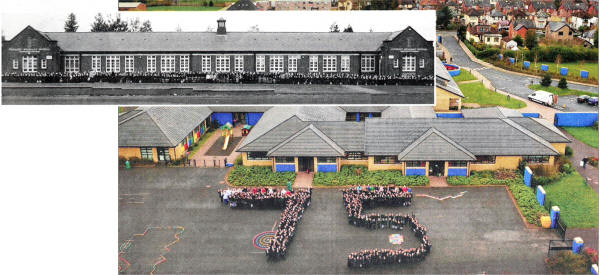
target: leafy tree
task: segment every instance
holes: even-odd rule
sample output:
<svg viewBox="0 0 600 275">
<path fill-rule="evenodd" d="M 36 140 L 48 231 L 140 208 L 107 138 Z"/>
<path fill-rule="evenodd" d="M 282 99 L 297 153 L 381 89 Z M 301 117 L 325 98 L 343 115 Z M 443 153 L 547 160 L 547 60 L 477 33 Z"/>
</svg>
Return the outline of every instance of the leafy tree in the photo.
<svg viewBox="0 0 600 275">
<path fill-rule="evenodd" d="M 345 32 L 353 32 L 353 29 L 351 25 L 349 25 L 342 31 Z"/>
<path fill-rule="evenodd" d="M 436 24 L 444 29 L 446 29 L 451 20 L 453 16 L 451 11 L 448 6 L 444 6 L 443 8 L 439 9 L 436 13 Z"/>
<path fill-rule="evenodd" d="M 98 13 L 94 18 L 94 20 L 92 24 L 91 25 L 91 32 L 107 32 L 109 28 L 108 24 L 104 19 L 101 13 Z"/>
<path fill-rule="evenodd" d="M 561 5 L 561 0 L 554 0 L 554 5 L 557 11 L 560 7 Z"/>
<path fill-rule="evenodd" d="M 551 85 L 551 77 L 549 73 L 546 73 L 542 78 L 540 82 L 540 86 L 541 85 L 545 87 L 547 87 Z"/>
<path fill-rule="evenodd" d="M 568 87 L 567 81 L 565 77 L 561 78 L 557 86 L 562 89 L 567 89 Z"/>
<path fill-rule="evenodd" d="M 109 22 L 109 31 L 114 32 L 125 32 L 130 31 L 128 22 L 124 20 L 122 20 L 120 15 L 118 13 L 116 17 L 113 21 L 109 16 L 108 24 Z"/>
<path fill-rule="evenodd" d="M 75 16 L 74 13 L 70 13 L 67 17 L 64 27 L 65 32 L 76 32 L 78 28 L 79 27 Z"/>
<path fill-rule="evenodd" d="M 536 33 L 535 35 L 535 30 L 528 30 L 526 34 L 525 40 L 525 44 L 528 49 L 532 49 L 536 47 L 537 47 L 538 43 Z"/>
<path fill-rule="evenodd" d="M 519 46 L 523 46 L 523 39 L 518 33 L 513 39 L 517 44 Z"/>
<path fill-rule="evenodd" d="M 142 23 L 142 26 L 141 26 L 139 31 L 142 32 L 150 32 L 154 31 L 152 29 L 151 22 L 148 20 L 147 20 Z"/>
<path fill-rule="evenodd" d="M 599 41 L 598 37 L 599 37 L 598 29 L 597 29 L 594 34 L 594 47 L 598 48 L 598 43 L 599 45 L 598 41 Z"/>
<path fill-rule="evenodd" d="M 329 32 L 340 32 L 340 30 L 338 24 L 335 22 L 334 22 L 330 25 L 329 30 Z"/>
<path fill-rule="evenodd" d="M 129 27 L 128 31 L 133 32 L 139 32 L 141 28 L 141 23 L 139 19 L 139 18 L 136 17 L 135 19 L 130 19 L 129 23 Z"/>
<path fill-rule="evenodd" d="M 209 2 L 209 6 L 212 7 L 214 6 L 214 4 L 212 0 Z"/>
<path fill-rule="evenodd" d="M 462 41 L 464 41 L 466 37 L 466 31 L 467 29 L 465 25 L 460 25 L 457 29 L 457 37 Z"/>
</svg>

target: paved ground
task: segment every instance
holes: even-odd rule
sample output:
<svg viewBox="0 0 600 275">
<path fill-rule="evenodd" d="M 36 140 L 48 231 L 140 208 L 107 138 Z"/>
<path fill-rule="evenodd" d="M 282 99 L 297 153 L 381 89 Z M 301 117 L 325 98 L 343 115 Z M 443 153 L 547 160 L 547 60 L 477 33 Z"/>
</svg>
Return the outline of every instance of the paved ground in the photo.
<svg viewBox="0 0 600 275">
<path fill-rule="evenodd" d="M 588 179 L 588 182 L 593 189 L 598 193 L 599 191 L 599 169 L 588 164 L 584 170 L 584 168 L 580 166 L 580 162 L 583 158 L 592 156 L 598 158 L 599 152 L 597 148 L 594 148 L 578 140 L 573 136 L 566 131 L 562 129 L 560 130 L 572 141 L 569 145 L 573 150 L 573 155 L 570 159 L 572 164 L 577 170 L 581 175 Z"/>
<path fill-rule="evenodd" d="M 231 154 L 242 139 L 242 137 L 240 136 L 234 137 L 230 137 L 230 139 L 227 147 L 225 151 L 222 148 L 224 144 L 225 138 L 226 137 L 220 136 L 219 136 L 215 142 L 210 147 L 206 152 L 205 154 L 207 155 L 214 156 L 227 156 Z"/>
<path fill-rule="evenodd" d="M 450 185 L 448 185 L 446 177 L 439 177 L 429 176 L 430 184 L 431 187 L 447 187 Z"/>
<path fill-rule="evenodd" d="M 421 222 L 428 227 L 433 246 L 432 252 L 423 263 L 407 266 L 386 266 L 357 271 L 346 268 L 346 257 L 349 252 L 366 248 L 392 248 L 387 235 L 398 232 L 388 230 L 372 231 L 348 225 L 340 191 L 336 189 L 314 189 L 312 202 L 297 230 L 297 236 L 289 250 L 287 259 L 280 262 L 269 262 L 263 252 L 253 247 L 252 238 L 260 232 L 271 230 L 279 218 L 280 210 L 234 210 L 220 204 L 216 191 L 226 171 L 221 169 L 171 168 L 142 169 L 119 170 L 119 194 L 139 194 L 143 203 L 119 204 L 119 246 L 136 233 L 141 233 L 149 226 L 183 226 L 185 230 L 179 242 L 169 247 L 172 251 L 164 255 L 167 261 L 158 266 L 157 274 L 242 273 L 378 273 L 545 273 L 544 262 L 548 240 L 558 238 L 554 231 L 526 229 L 504 187 L 458 188 L 416 188 L 415 193 L 441 197 L 467 191 L 462 197 L 440 201 L 431 198 L 417 197 L 410 208 L 378 208 L 369 211 L 414 213 Z M 129 252 L 123 256 L 132 263 L 128 273 L 148 273 L 154 260 L 158 258 L 161 246 L 173 239 L 174 229 L 150 232 L 145 237 L 135 237 Z M 406 239 L 405 247 L 417 245 L 413 235 L 402 231 Z"/>
<path fill-rule="evenodd" d="M 229 145 L 228 151 L 230 152 L 229 155 L 224 156 L 221 154 L 217 155 L 209 153 L 209 149 L 222 138 L 220 129 L 217 129 L 215 133 L 205 143 L 191 159 L 196 161 L 196 167 L 223 167 L 226 159 L 228 163 L 233 163 L 236 158 L 242 153 L 235 151 L 233 146 Z M 241 137 L 241 129 L 242 125 L 241 124 L 234 127 L 234 137 Z M 242 137 L 236 145 L 235 143 L 235 147 L 239 146 L 244 137 Z M 217 145 L 218 150 L 221 150 L 222 146 L 222 141 L 221 145 Z M 192 166 L 194 165 L 192 160 Z"/>
<path fill-rule="evenodd" d="M 477 70 L 491 82 L 493 86 L 497 88 L 526 99 L 533 91 L 526 86 L 533 84 L 539 83 L 539 77 L 535 76 L 524 76 L 505 72 L 492 68 L 488 68 L 478 63 L 471 61 L 463 49 L 459 46 L 458 42 L 454 37 L 455 33 L 442 32 L 443 44 L 451 54 L 453 59 L 452 63 L 462 66 Z M 589 105 L 576 103 L 576 96 L 566 96 L 564 97 L 559 97 L 558 104 L 560 106 L 566 105 L 565 112 L 591 112 L 598 111 L 598 107 L 589 106 Z M 569 84 L 569 88 L 587 91 L 598 92 L 598 87 L 594 87 L 574 84 Z M 553 80 L 552 85 L 556 86 L 557 82 Z"/>
<path fill-rule="evenodd" d="M 312 187 L 312 185 L 314 177 L 314 173 L 309 173 L 301 172 L 299 173 L 298 173 L 295 180 L 293 184 L 293 188 L 308 188 Z"/>
<path fill-rule="evenodd" d="M 78 83 L 65 84 L 2 83 L 2 104 L 176 104 L 327 104 L 434 104 L 434 86 L 387 86 L 327 85 L 257 84 L 110 84 L 105 83 L 99 86 L 87 84 L 87 86 Z M 52 85 L 51 89 L 43 85 Z M 110 93 L 115 95 L 104 95 Z"/>
</svg>

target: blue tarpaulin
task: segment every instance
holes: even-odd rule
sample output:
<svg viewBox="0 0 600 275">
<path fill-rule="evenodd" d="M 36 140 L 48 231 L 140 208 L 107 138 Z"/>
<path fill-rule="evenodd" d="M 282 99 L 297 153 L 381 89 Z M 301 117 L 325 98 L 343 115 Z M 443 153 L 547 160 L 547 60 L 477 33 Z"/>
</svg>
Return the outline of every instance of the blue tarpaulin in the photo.
<svg viewBox="0 0 600 275">
<path fill-rule="evenodd" d="M 247 124 L 250 125 L 256 125 L 260 119 L 262 117 L 263 113 L 247 113 Z"/>
<path fill-rule="evenodd" d="M 581 77 L 587 79 L 589 76 L 589 72 L 587 71 L 583 71 L 583 69 L 580 73 Z"/>
<path fill-rule="evenodd" d="M 438 113 L 437 112 L 436 117 L 441 118 L 464 118 L 463 114 L 461 113 Z"/>
<path fill-rule="evenodd" d="M 295 164 L 276 164 L 276 172 L 295 172 Z"/>
<path fill-rule="evenodd" d="M 448 176 L 467 176 L 467 168 L 448 168 Z"/>
<path fill-rule="evenodd" d="M 335 164 L 318 164 L 317 166 L 318 172 L 337 172 L 337 165 Z"/>
<path fill-rule="evenodd" d="M 564 76 L 567 76 L 568 74 L 568 68 L 562 67 L 560 70 L 560 74 Z"/>
<path fill-rule="evenodd" d="M 215 119 L 218 123 L 220 127 L 228 122 L 233 125 L 233 113 L 213 113 L 211 116 L 214 121 Z"/>
<path fill-rule="evenodd" d="M 526 69 L 529 69 L 530 67 L 530 62 L 529 61 L 525 61 L 524 60 L 523 65 Z"/>
<path fill-rule="evenodd" d="M 541 70 L 544 71 L 548 71 L 549 68 L 548 65 L 541 65 Z"/>
<path fill-rule="evenodd" d="M 593 126 L 596 121 L 598 121 L 598 113 L 555 113 L 554 124 L 555 126 L 580 127 L 586 127 Z"/>
<path fill-rule="evenodd" d="M 406 169 L 406 176 L 416 176 L 420 175 L 421 176 L 425 176 L 426 174 L 426 169 L 424 168 L 413 168 L 409 169 Z"/>
<path fill-rule="evenodd" d="M 536 118 L 540 118 L 540 114 L 538 113 L 522 113 L 523 117 L 529 117 Z"/>
</svg>

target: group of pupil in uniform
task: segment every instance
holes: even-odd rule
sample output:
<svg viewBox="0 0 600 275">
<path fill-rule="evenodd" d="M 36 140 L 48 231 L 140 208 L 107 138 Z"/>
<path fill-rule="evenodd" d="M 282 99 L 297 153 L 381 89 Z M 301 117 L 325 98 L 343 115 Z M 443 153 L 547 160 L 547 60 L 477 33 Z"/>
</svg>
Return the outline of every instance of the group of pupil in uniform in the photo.
<svg viewBox="0 0 600 275">
<path fill-rule="evenodd" d="M 87 72 L 67 73 L 53 72 L 39 73 L 4 73 L 2 78 L 4 82 L 51 83 L 67 83 L 96 82 L 121 83 L 243 83 L 247 84 L 260 83 L 301 84 L 352 85 L 433 85 L 433 76 L 421 76 L 413 75 L 409 76 L 345 73 L 294 73 L 252 72 L 172 72 L 168 73 L 148 72 L 126 72 L 122 73 L 108 72 Z"/>
<path fill-rule="evenodd" d="M 298 223 L 302 218 L 305 210 L 310 205 L 312 192 L 312 188 L 308 189 L 297 189 L 292 191 L 284 189 L 278 190 L 271 188 L 254 188 L 250 189 L 245 188 L 241 189 L 234 189 L 218 190 L 218 193 L 223 203 L 228 204 L 232 207 L 263 208 L 284 208 L 279 221 L 275 235 L 272 239 L 266 251 L 266 255 L 271 259 L 277 260 L 285 257 L 288 248 L 295 235 L 296 227 Z"/>
<path fill-rule="evenodd" d="M 346 189 L 342 191 L 343 193 L 344 204 L 348 213 L 348 220 L 350 224 L 361 227 L 365 227 L 372 230 L 377 229 L 389 228 L 397 230 L 402 230 L 404 226 L 408 225 L 420 241 L 419 247 L 406 249 L 369 249 L 350 253 L 347 260 L 348 267 L 357 267 L 364 268 L 371 265 L 388 264 L 398 264 L 422 261 L 431 249 L 431 243 L 428 236 L 426 227 L 420 224 L 414 215 L 406 215 L 390 213 L 388 214 L 361 214 L 364 207 L 372 208 L 378 206 L 410 206 L 413 195 L 411 191 L 405 187 L 401 188 L 397 187 L 368 187 L 366 188 Z"/>
</svg>

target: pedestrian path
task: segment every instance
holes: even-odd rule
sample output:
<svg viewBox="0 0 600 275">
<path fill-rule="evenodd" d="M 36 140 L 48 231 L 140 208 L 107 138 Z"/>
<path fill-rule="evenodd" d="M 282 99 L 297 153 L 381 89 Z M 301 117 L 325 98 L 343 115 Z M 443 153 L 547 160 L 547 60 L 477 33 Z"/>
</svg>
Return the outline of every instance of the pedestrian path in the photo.
<svg viewBox="0 0 600 275">
<path fill-rule="evenodd" d="M 237 149 L 236 147 L 229 156 L 215 156 L 207 155 L 208 150 L 212 147 L 215 142 L 221 137 L 221 130 L 217 129 L 215 133 L 205 142 L 199 150 L 191 159 L 191 165 L 198 167 L 225 167 L 225 161 L 228 163 L 233 163 L 235 160 L 241 153 L 236 151 Z M 233 129 L 233 137 L 240 137 L 242 125 L 240 124 Z M 243 138 L 237 145 L 239 147 L 243 142 Z"/>
<path fill-rule="evenodd" d="M 446 177 L 441 177 L 429 176 L 430 183 L 430 187 L 447 187 L 449 186 L 447 182 Z"/>
<path fill-rule="evenodd" d="M 570 158 L 572 164 L 577 170 L 587 181 L 590 186 L 598 193 L 599 191 L 599 169 L 590 165 L 586 165 L 586 168 L 581 167 L 580 164 L 583 158 L 590 157 L 594 157 L 598 158 L 599 154 L 598 149 L 590 146 L 578 140 L 564 130 L 560 130 L 572 141 L 569 145 L 573 150 L 573 154 Z"/>
<path fill-rule="evenodd" d="M 311 188 L 313 182 L 314 174 L 313 172 L 309 173 L 304 172 L 301 172 L 297 173 L 296 178 L 293 184 L 293 188 Z"/>
</svg>

